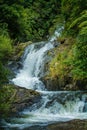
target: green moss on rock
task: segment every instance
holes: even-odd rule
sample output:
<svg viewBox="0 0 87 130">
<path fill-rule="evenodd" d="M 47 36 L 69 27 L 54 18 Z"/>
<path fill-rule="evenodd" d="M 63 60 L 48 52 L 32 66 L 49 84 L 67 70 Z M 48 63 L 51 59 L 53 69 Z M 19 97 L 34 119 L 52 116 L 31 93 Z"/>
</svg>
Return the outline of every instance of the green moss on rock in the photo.
<svg viewBox="0 0 87 130">
<path fill-rule="evenodd" d="M 14 57 L 13 55 L 13 60 L 18 61 L 23 54 L 25 49 L 28 45 L 33 44 L 31 43 L 33 42 L 29 41 L 25 43 L 20 43 L 16 45 L 18 46 L 15 46 Z"/>
<path fill-rule="evenodd" d="M 87 120 L 74 120 L 67 122 L 63 122 L 52 124 L 48 126 L 48 130 L 87 130 Z"/>
<path fill-rule="evenodd" d="M 0 115 L 2 116 L 6 116 L 4 117 L 9 116 L 12 114 L 16 114 L 17 112 L 22 110 L 26 107 L 33 104 L 35 102 L 39 100 L 37 100 L 39 96 L 40 99 L 40 94 L 37 92 L 33 90 L 31 90 L 17 86 L 8 84 L 9 85 L 3 85 L 5 86 L 1 87 L 0 92 Z"/>
</svg>

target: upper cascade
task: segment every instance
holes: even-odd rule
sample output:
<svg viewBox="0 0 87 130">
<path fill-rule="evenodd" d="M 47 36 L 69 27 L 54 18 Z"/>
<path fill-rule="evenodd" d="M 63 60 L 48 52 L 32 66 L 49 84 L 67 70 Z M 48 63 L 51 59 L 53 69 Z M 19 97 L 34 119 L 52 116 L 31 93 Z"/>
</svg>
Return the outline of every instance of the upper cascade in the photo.
<svg viewBox="0 0 87 130">
<path fill-rule="evenodd" d="M 14 84 L 24 87 L 34 89 L 40 89 L 38 90 L 42 89 L 42 86 L 44 86 L 42 82 L 39 79 L 40 75 L 44 74 L 43 73 L 44 64 L 43 61 L 45 57 L 44 56 L 45 52 L 48 51 L 48 50 L 53 48 L 53 47 L 52 43 L 48 42 L 48 43 L 43 42 L 43 43 L 33 44 L 29 46 L 28 47 L 26 51 L 25 50 L 25 54 L 27 50 L 26 58 L 24 60 L 23 65 L 23 69 L 19 70 L 19 73 L 15 76 L 17 77 L 12 80 L 14 83 Z M 37 49 L 37 44 L 39 47 L 39 44 L 43 44 L 44 43 L 44 45 L 42 47 L 38 48 Z M 37 87 L 40 86 L 39 88 Z M 29 53 L 28 51 L 29 49 Z"/>
<path fill-rule="evenodd" d="M 55 31 L 54 35 L 47 41 L 43 42 L 34 43 L 28 46 L 25 51 L 23 58 L 23 68 L 19 70 L 19 71 L 14 79 L 12 79 L 12 82 L 17 85 L 31 89 L 38 90 L 42 90 L 44 89 L 44 85 L 39 79 L 44 73 L 44 66 L 45 56 L 46 52 L 53 48 L 54 48 L 54 44 L 53 43 L 56 39 L 56 37 L 60 35 L 60 29 L 56 30 L 58 31 Z"/>
</svg>

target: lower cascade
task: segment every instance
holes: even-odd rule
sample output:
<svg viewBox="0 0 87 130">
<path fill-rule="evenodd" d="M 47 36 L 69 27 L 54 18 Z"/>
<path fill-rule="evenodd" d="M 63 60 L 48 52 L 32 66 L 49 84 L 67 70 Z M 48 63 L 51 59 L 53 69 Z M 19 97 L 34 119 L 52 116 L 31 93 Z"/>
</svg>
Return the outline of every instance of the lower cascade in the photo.
<svg viewBox="0 0 87 130">
<path fill-rule="evenodd" d="M 38 125 L 43 125 L 48 124 L 54 122 L 63 121 L 68 121 L 74 119 L 87 119 L 87 96 L 86 92 L 82 91 L 47 91 L 45 88 L 45 86 L 40 79 L 44 74 L 44 62 L 46 57 L 45 56 L 48 51 L 54 48 L 53 42 L 52 39 L 47 42 L 42 42 L 29 45 L 25 51 L 23 58 L 23 68 L 19 70 L 15 78 L 13 79 L 12 80 L 13 83 L 19 86 L 26 87 L 26 88 L 35 90 L 40 92 L 41 94 L 41 98 L 39 102 L 34 104 L 28 108 L 19 113 L 21 117 L 17 117 L 11 118 L 7 120 L 3 120 L 2 123 L 7 129 L 7 130 L 11 128 L 12 129 L 23 129 L 31 126 Z"/>
</svg>

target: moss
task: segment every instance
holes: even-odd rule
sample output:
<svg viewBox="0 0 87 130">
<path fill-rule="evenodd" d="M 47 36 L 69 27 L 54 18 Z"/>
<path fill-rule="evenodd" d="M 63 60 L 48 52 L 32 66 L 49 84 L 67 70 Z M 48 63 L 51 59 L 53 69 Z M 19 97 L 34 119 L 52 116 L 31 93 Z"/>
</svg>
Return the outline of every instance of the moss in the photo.
<svg viewBox="0 0 87 130">
<path fill-rule="evenodd" d="M 72 50 L 71 50 L 73 43 L 74 45 L 74 40 L 71 39 L 73 38 L 67 38 L 64 43 L 65 44 L 60 45 L 55 51 L 56 51 L 56 55 L 51 62 L 49 66 L 50 70 L 50 76 L 54 77 L 59 76 L 57 77 L 64 78 L 66 75 L 67 77 L 67 73 L 68 75 L 70 68 L 71 70 L 71 66 L 68 65 L 68 61 L 70 58 L 71 56 L 72 58 Z M 71 41 L 71 45 L 70 43 Z"/>
<path fill-rule="evenodd" d="M 14 92 L 14 88 L 13 87 L 9 85 L 4 85 L 6 86 L 1 87 L 0 92 L 0 114 L 4 116 L 7 116 L 10 111 L 11 104 L 11 100 L 10 99 L 12 96 Z"/>
<path fill-rule="evenodd" d="M 62 123 L 62 122 L 49 125 L 48 128 L 48 130 L 77 130 L 75 129 L 82 130 L 87 130 L 87 120 L 73 120 L 71 121 Z"/>
<path fill-rule="evenodd" d="M 11 113 L 16 113 L 21 110 L 25 108 L 27 104 L 28 107 L 29 103 L 29 102 L 33 102 L 33 99 L 41 95 L 37 92 L 33 90 L 26 89 L 18 86 L 7 84 L 9 85 L 5 85 L 1 87 L 0 92 L 0 114 L 2 117 L 6 117 L 11 115 Z"/>
</svg>

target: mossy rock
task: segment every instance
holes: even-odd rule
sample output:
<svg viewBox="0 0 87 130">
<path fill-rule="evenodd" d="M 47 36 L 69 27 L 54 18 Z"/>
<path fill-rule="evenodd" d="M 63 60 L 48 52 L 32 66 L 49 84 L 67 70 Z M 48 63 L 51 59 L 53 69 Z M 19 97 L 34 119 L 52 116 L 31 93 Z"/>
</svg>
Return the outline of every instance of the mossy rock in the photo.
<svg viewBox="0 0 87 130">
<path fill-rule="evenodd" d="M 15 61 L 19 61 L 24 52 L 25 48 L 29 45 L 33 43 L 30 41 L 29 41 L 25 43 L 19 43 L 16 47 L 15 45 L 15 50 L 13 56 L 14 54 L 13 59 Z"/>
<path fill-rule="evenodd" d="M 0 115 L 2 116 L 6 116 L 4 117 L 9 116 L 13 114 L 16 114 L 20 111 L 29 106 L 33 104 L 33 103 L 38 101 L 39 98 L 40 100 L 40 93 L 37 92 L 33 90 L 28 89 L 14 85 L 13 85 L 7 84 L 9 85 L 3 85 L 5 86 L 1 87 L 0 92 Z"/>
<path fill-rule="evenodd" d="M 87 120 L 71 120 L 73 121 L 64 122 L 56 123 L 48 126 L 48 130 L 87 130 Z"/>
</svg>

